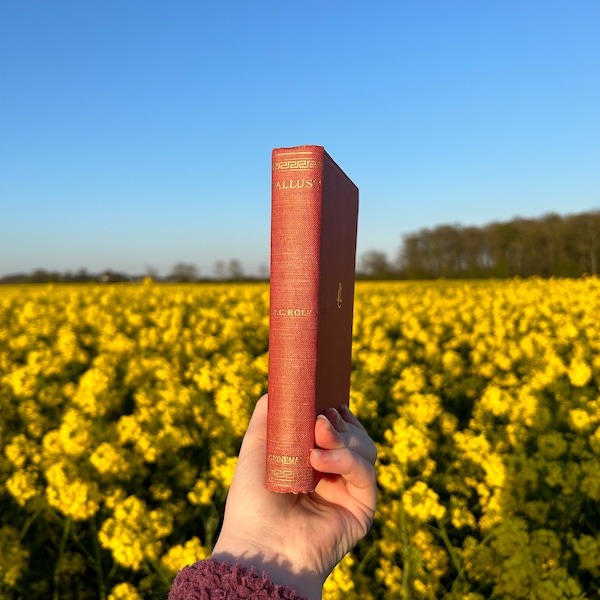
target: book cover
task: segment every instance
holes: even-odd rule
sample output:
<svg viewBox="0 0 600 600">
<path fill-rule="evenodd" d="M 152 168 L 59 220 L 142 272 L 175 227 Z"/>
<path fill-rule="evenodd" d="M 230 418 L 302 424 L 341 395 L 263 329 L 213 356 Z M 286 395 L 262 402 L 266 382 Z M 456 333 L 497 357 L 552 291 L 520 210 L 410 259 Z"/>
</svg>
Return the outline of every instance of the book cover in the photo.
<svg viewBox="0 0 600 600">
<path fill-rule="evenodd" d="M 320 145 L 273 149 L 272 158 L 271 254 L 267 449 L 267 488 L 274 491 L 299 493 L 313 491 L 317 480 L 309 461 L 310 449 L 315 446 L 314 427 L 316 416 L 326 408 L 349 403 L 358 203 L 358 189 Z"/>
</svg>

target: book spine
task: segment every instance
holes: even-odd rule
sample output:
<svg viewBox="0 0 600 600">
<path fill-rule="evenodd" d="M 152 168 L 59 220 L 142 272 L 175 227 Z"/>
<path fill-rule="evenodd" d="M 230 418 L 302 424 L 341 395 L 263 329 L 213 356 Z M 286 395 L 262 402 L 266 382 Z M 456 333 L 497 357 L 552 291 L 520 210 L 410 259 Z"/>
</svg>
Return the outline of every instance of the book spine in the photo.
<svg viewBox="0 0 600 600">
<path fill-rule="evenodd" d="M 318 313 L 322 194 L 322 183 L 324 151 L 319 145 L 291 149 L 277 149 L 273 151 L 272 178 L 270 307 L 267 457 L 267 488 L 274 491 L 299 493 L 312 491 L 316 483 L 315 474 L 309 462 L 310 449 L 315 446 L 314 435 L 316 386 Z"/>
</svg>

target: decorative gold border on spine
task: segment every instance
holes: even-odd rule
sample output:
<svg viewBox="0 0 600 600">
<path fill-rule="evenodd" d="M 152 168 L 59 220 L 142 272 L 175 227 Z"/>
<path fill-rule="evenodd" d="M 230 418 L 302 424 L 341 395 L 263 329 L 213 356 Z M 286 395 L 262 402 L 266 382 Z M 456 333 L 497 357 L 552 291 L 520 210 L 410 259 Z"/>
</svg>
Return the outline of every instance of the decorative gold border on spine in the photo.
<svg viewBox="0 0 600 600">
<path fill-rule="evenodd" d="M 280 160 L 273 163 L 273 171 L 292 170 L 322 169 L 322 161 L 318 161 L 313 159 L 294 159 L 292 160 Z"/>
</svg>

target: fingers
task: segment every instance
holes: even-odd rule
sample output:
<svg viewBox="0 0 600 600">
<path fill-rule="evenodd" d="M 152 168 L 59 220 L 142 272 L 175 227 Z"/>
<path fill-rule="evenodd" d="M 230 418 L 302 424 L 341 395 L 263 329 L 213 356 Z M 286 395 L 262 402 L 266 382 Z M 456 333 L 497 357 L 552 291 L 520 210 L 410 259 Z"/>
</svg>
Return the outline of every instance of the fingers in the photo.
<svg viewBox="0 0 600 600">
<path fill-rule="evenodd" d="M 377 503 L 377 490 L 375 469 L 372 463 L 359 454 L 347 448 L 341 448 L 332 450 L 318 448 L 311 450 L 311 465 L 319 472 L 343 476 L 345 486 L 350 495 L 367 509 L 368 513 L 367 517 L 371 519 Z"/>
<path fill-rule="evenodd" d="M 377 453 L 376 447 L 364 428 L 348 409 L 341 410 L 342 414 L 335 409 L 327 409 L 323 415 L 318 415 L 315 427 L 315 439 L 318 447 L 329 450 L 347 448 L 357 453 L 371 464 L 375 464 Z"/>
<path fill-rule="evenodd" d="M 311 451 L 311 465 L 319 472 L 340 476 L 347 492 L 363 507 L 360 512 L 365 512 L 363 522 L 370 525 L 377 502 L 377 489 L 374 465 L 377 457 L 376 447 L 364 428 L 348 409 L 329 409 L 318 417 L 315 427 L 315 437 L 318 448 Z M 333 488 L 331 488 L 327 494 L 333 494 Z"/>
<path fill-rule="evenodd" d="M 331 422 L 338 431 L 346 431 L 345 423 L 349 423 L 366 432 L 365 428 L 349 409 L 347 405 L 342 405 L 337 408 L 328 408 L 323 413 Z"/>
<path fill-rule="evenodd" d="M 363 477 L 360 462 L 363 461 L 372 468 L 376 461 L 377 455 L 376 447 L 364 428 L 347 407 L 340 407 L 339 411 L 333 408 L 327 410 L 317 418 L 315 426 L 315 438 L 317 446 L 324 451 L 336 451 L 329 458 L 326 452 L 322 452 L 321 461 L 329 461 L 327 469 L 312 465 L 320 472 L 344 475 L 351 474 L 355 481 L 351 484 L 360 487 Z M 266 469 L 265 456 L 268 398 L 266 394 L 258 400 L 248 426 L 240 451 L 238 465 L 244 471 L 248 469 L 257 469 L 260 473 Z M 348 462 L 353 456 L 361 457 L 357 468 Z M 336 454 L 337 450 L 342 454 L 339 458 Z M 324 463 L 320 466 L 325 467 Z"/>
<path fill-rule="evenodd" d="M 349 431 L 345 420 L 341 416 L 340 412 L 334 408 L 328 408 L 323 412 L 323 416 L 325 416 L 333 426 L 337 432 L 344 432 Z"/>
</svg>

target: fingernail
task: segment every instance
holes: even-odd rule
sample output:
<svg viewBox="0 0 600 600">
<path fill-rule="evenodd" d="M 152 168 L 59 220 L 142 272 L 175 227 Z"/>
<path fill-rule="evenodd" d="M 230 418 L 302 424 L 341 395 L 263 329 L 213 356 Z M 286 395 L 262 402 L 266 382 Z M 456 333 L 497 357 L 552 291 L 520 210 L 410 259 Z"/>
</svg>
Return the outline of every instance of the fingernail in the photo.
<svg viewBox="0 0 600 600">
<path fill-rule="evenodd" d="M 320 414 L 317 416 L 317 420 L 321 420 L 325 422 L 328 426 L 332 426 L 332 424 L 329 418 L 324 414 Z"/>
<path fill-rule="evenodd" d="M 312 448 L 311 451 L 312 455 L 318 460 L 322 462 L 330 462 L 335 459 L 335 455 L 332 450 L 323 449 L 319 448 Z"/>
</svg>

